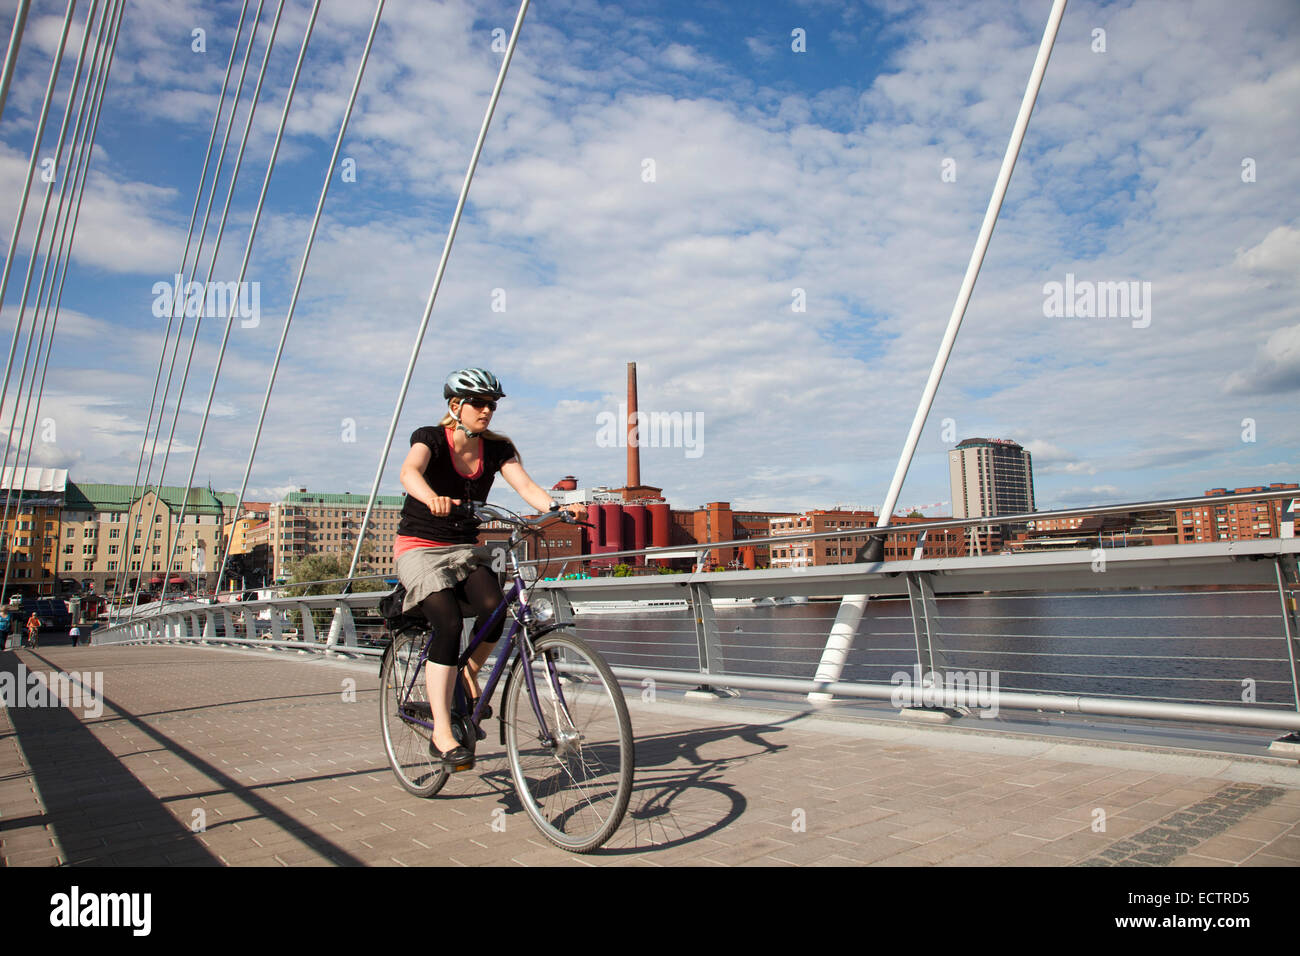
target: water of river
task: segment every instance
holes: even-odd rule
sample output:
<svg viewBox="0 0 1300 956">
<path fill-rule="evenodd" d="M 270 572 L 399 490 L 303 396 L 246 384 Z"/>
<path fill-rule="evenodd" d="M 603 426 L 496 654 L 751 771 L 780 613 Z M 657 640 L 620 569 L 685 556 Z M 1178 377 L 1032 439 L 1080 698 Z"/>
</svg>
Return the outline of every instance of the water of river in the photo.
<svg viewBox="0 0 1300 956">
<path fill-rule="evenodd" d="M 936 669 L 996 672 L 1000 690 L 1225 704 L 1258 703 L 1294 707 L 1292 674 L 1277 591 L 1178 591 L 1092 594 L 973 595 L 938 599 L 939 639 L 936 645 Z M 839 604 L 821 601 L 798 605 L 716 609 L 725 673 L 811 679 Z M 693 621 L 685 610 L 577 616 L 577 627 L 617 666 L 699 670 Z M 911 671 L 918 660 L 908 601 L 890 599 L 870 601 L 843 674 L 843 680 L 888 683 L 896 672 Z"/>
</svg>

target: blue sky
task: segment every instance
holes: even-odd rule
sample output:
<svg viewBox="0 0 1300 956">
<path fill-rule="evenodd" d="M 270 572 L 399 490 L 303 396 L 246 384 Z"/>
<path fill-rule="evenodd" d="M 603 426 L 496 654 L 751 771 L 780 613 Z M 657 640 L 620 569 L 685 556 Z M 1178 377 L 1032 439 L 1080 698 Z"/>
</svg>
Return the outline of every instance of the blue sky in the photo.
<svg viewBox="0 0 1300 956">
<path fill-rule="evenodd" d="M 573 473 L 585 484 L 622 484 L 624 453 L 597 445 L 598 416 L 622 401 L 627 361 L 638 362 L 642 410 L 702 416 L 704 449 L 644 448 L 642 474 L 681 508 L 724 499 L 741 508 L 876 507 L 882 501 L 974 243 L 1051 3 L 540 3 L 530 10 L 478 171 L 381 487 L 393 494 L 408 434 L 439 416 L 441 379 L 454 366 L 488 365 L 510 393 L 496 418 L 542 485 Z M 1300 289 L 1300 8 L 1292 2 L 1070 2 L 1000 220 L 899 504 L 949 500 L 944 422 L 951 418 L 957 437 L 1012 437 L 1033 450 L 1040 508 L 1147 499 L 1300 478 Z M 516 5 L 389 2 L 342 155 L 356 163 L 355 183 L 335 174 L 250 482 L 251 499 L 276 499 L 288 489 L 368 492 L 471 148 L 500 62 L 491 33 L 511 28 Z M 240 4 L 131 0 L 110 81 L 41 410 L 58 437 L 34 445 L 34 464 L 69 468 L 75 481 L 131 482 L 142 442 L 165 321 L 152 315 L 152 286 L 176 272 Z M 322 11 L 254 247 L 249 278 L 260 283 L 260 324 L 233 330 L 195 478 L 223 490 L 237 489 L 317 196 L 374 7 L 358 0 Z M 0 216 L 8 239 L 64 5 L 38 0 L 29 22 L 0 133 Z M 234 279 L 310 3 L 288 0 L 215 275 Z M 1151 321 L 1044 316 L 1045 284 L 1078 281 L 1151 283 Z M 204 321 L 165 479 L 180 484 L 188 474 L 221 327 Z M 36 217 L 28 212 L 2 319 L 11 336 Z M 275 3 L 268 0 L 249 75 L 255 74 Z M 191 50 L 194 28 L 206 31 L 206 53 Z M 0 0 L 5 36 L 17 3 Z"/>
</svg>

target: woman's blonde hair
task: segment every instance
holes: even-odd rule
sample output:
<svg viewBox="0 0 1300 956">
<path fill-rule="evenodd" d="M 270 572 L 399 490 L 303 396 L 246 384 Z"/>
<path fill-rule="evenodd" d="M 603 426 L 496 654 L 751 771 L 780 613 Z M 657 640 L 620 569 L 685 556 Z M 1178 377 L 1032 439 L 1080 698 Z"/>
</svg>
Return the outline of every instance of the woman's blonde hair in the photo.
<svg viewBox="0 0 1300 956">
<path fill-rule="evenodd" d="M 439 423 L 439 427 L 446 428 L 455 428 L 459 423 L 457 418 L 448 411 Z M 505 435 L 486 428 L 481 434 L 485 438 L 501 441 L 510 441 L 510 439 Z M 516 452 L 515 459 L 522 463 L 522 457 L 516 446 Z M 465 399 L 458 399 L 463 402 Z"/>
</svg>

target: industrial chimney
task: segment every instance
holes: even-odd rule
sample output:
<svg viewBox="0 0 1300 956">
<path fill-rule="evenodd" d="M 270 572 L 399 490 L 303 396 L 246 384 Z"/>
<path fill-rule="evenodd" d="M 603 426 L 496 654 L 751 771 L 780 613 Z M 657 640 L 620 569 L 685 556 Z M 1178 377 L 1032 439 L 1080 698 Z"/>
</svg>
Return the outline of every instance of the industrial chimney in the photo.
<svg viewBox="0 0 1300 956">
<path fill-rule="evenodd" d="M 639 437 L 636 426 L 637 419 L 637 393 L 636 364 L 630 361 L 627 366 L 628 377 L 627 382 L 627 485 L 628 489 L 640 487 Z"/>
</svg>

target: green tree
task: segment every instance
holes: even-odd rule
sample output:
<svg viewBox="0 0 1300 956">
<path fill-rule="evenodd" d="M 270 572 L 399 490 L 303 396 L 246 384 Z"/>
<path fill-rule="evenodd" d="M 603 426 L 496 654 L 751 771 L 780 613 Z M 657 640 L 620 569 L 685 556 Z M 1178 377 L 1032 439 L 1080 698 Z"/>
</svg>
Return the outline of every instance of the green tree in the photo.
<svg viewBox="0 0 1300 956">
<path fill-rule="evenodd" d="M 307 556 L 292 564 L 289 569 L 289 583 L 293 585 L 304 582 L 328 581 L 347 577 L 351 561 L 350 556 L 332 553 L 321 553 Z M 290 597 L 338 593 L 346 586 L 346 582 L 334 581 L 334 583 L 312 584 L 286 588 L 284 593 Z M 351 581 L 353 592 L 388 590 L 388 586 L 381 580 L 372 579 Z M 368 563 L 370 545 L 365 545 L 358 566 L 358 575 L 371 574 Z"/>
<path fill-rule="evenodd" d="M 288 573 L 290 583 L 328 581 L 333 583 L 309 584 L 286 587 L 283 592 L 285 596 L 292 597 L 340 593 L 348 582 L 337 579 L 347 578 L 351 560 L 350 555 L 333 553 L 319 553 L 307 556 L 289 566 Z M 317 608 L 312 611 L 313 624 L 321 638 L 327 632 L 334 615 L 329 608 Z M 352 580 L 352 592 L 388 590 L 388 586 L 380 579 Z M 357 573 L 363 575 L 371 573 L 367 562 L 371 549 L 368 543 L 363 546 Z"/>
</svg>

